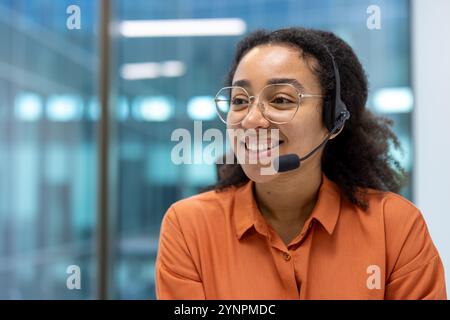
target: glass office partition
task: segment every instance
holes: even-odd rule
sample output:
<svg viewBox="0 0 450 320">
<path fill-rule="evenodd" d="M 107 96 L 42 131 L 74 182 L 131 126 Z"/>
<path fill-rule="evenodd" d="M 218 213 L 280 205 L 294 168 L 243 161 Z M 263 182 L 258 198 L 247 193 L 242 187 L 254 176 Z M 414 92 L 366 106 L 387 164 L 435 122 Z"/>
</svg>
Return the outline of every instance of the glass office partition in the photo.
<svg viewBox="0 0 450 320">
<path fill-rule="evenodd" d="M 97 100 L 97 72 L 98 68 L 96 27 L 98 10 L 97 1 L 0 0 L 0 275 L 0 299 L 82 299 L 95 298 L 95 233 L 97 152 L 96 127 L 100 115 Z M 81 287 L 77 288 L 69 277 L 76 273 L 80 275 Z M 76 20 L 77 9 L 74 5 L 80 9 L 81 24 L 79 30 Z"/>
</svg>

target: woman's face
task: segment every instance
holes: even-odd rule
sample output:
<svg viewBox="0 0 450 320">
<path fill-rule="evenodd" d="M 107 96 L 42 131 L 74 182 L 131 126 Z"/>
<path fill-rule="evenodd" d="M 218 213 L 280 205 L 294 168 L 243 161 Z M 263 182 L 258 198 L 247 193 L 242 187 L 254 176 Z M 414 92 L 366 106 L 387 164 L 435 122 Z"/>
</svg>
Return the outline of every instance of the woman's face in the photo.
<svg viewBox="0 0 450 320">
<path fill-rule="evenodd" d="M 251 49 L 240 61 L 233 78 L 233 86 L 238 81 L 240 86 L 245 88 L 250 96 L 258 95 L 267 84 L 275 79 L 289 79 L 296 80 L 303 88 L 299 93 L 318 94 L 323 94 L 320 85 L 310 66 L 317 62 L 311 59 L 307 62 L 302 58 L 298 50 L 282 45 L 263 45 Z M 318 145 L 328 133 L 322 121 L 322 98 L 303 98 L 298 110 L 294 117 L 286 124 L 274 124 L 265 119 L 256 103 L 252 104 L 246 116 L 239 125 L 228 125 L 228 129 L 241 129 L 245 132 L 254 133 L 259 137 L 265 132 L 270 133 L 270 129 L 278 129 L 279 145 L 274 147 L 269 154 L 265 153 L 267 157 L 272 158 L 278 154 L 279 156 L 292 153 L 298 154 L 301 158 Z M 262 162 L 249 161 L 249 156 L 255 156 L 255 152 L 250 151 L 246 143 L 234 135 L 229 134 L 232 147 L 246 175 L 255 182 L 267 182 L 281 175 L 285 175 L 290 173 L 263 174 L 261 167 L 267 167 L 267 161 Z M 300 170 L 306 170 L 307 166 L 320 165 L 321 151 L 303 162 Z M 257 157 L 262 157 L 262 153 L 256 152 Z M 244 79 L 248 85 L 241 85 Z M 236 152 L 239 147 L 241 152 Z"/>
</svg>

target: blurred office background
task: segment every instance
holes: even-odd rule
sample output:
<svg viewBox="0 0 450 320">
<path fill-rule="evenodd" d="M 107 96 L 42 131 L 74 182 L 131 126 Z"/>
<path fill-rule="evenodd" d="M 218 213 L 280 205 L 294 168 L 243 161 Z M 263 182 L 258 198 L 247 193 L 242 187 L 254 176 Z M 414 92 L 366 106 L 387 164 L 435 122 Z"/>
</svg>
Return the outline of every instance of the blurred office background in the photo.
<svg viewBox="0 0 450 320">
<path fill-rule="evenodd" d="M 448 83 L 440 83 L 440 93 L 430 82 L 438 68 L 429 47 L 439 45 L 449 54 L 448 40 L 432 42 L 423 28 L 433 28 L 433 17 L 449 6 L 444 0 L 436 1 L 438 9 L 433 12 L 431 2 L 400 0 L 323 0 L 319 1 L 277 0 L 169 0 L 111 0 L 108 20 L 101 19 L 103 2 L 91 0 L 0 0 L 0 299 L 95 299 L 102 296 L 99 287 L 106 288 L 107 297 L 119 299 L 154 299 L 154 268 L 161 218 L 171 203 L 195 193 L 216 180 L 214 165 L 174 165 L 169 157 L 176 142 L 171 142 L 171 134 L 177 127 L 193 131 L 194 120 L 202 120 L 203 129 L 224 127 L 214 113 L 213 96 L 221 87 L 237 42 L 245 34 L 259 28 L 272 29 L 296 25 L 334 31 L 353 47 L 367 71 L 370 85 L 368 108 L 395 121 L 394 130 L 401 142 L 404 153 L 395 153 L 411 177 L 401 193 L 423 208 L 429 227 L 446 265 L 450 267 L 450 242 L 445 229 L 449 207 L 443 200 L 435 201 L 436 192 L 444 199 L 449 190 L 449 172 L 434 171 L 434 176 L 443 179 L 437 189 L 432 174 L 433 158 L 424 156 L 419 150 L 437 146 L 436 156 L 446 148 L 429 138 L 441 128 L 433 124 L 435 116 L 426 110 L 444 110 L 439 94 L 449 90 Z M 99 195 L 107 189 L 99 188 L 100 122 L 105 116 L 111 121 L 107 135 L 110 147 L 108 157 L 108 225 L 110 237 L 101 237 Z M 109 30 L 109 105 L 101 112 L 99 90 L 102 56 L 100 26 L 107 22 Z M 79 265 L 82 277 L 82 290 L 67 290 L 68 265 Z M 370 30 L 367 26 L 367 9 L 371 4 L 381 8 L 381 30 Z M 66 24 L 69 5 L 77 5 L 81 11 L 81 29 L 70 30 Z M 198 19 L 214 19 L 198 35 L 182 34 Z M 98 241 L 108 241 L 108 261 L 99 261 Z M 421 66 L 428 78 L 416 77 L 415 57 L 428 63 Z M 430 95 L 437 103 L 423 111 L 416 111 L 419 102 L 427 103 Z M 215 30 L 215 19 L 222 19 L 226 26 Z M 174 20 L 169 28 L 160 24 L 166 19 Z M 424 112 L 423 121 L 417 120 L 417 112 Z M 139 21 L 154 24 L 147 26 L 133 24 Z M 109 275 L 102 281 L 97 281 L 103 272 Z M 447 61 L 443 68 L 449 69 L 448 56 L 442 55 Z M 441 156 L 440 161 L 448 164 L 450 160 Z M 438 30 L 450 27 L 447 21 Z M 430 89 L 413 90 L 423 85 Z"/>
</svg>

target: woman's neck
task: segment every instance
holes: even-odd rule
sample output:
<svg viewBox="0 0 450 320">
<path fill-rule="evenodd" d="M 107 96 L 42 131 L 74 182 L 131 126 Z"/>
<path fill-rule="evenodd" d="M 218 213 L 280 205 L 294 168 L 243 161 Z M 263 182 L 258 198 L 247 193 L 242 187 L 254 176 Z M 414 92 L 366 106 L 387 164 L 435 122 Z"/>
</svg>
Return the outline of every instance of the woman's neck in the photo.
<svg viewBox="0 0 450 320">
<path fill-rule="evenodd" d="M 255 197 L 261 212 L 267 220 L 280 224 L 304 223 L 311 213 L 317 200 L 318 191 L 322 182 L 322 175 L 321 168 L 306 168 L 305 166 L 304 170 L 290 173 L 286 173 L 276 179 L 266 183 L 255 183 Z"/>
</svg>

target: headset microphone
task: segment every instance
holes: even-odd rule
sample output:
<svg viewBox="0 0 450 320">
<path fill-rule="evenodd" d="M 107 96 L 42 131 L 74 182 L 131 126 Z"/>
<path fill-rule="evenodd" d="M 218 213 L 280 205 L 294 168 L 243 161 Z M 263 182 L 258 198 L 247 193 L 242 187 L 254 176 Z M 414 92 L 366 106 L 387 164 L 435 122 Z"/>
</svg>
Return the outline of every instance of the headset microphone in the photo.
<svg viewBox="0 0 450 320">
<path fill-rule="evenodd" d="M 334 109 L 332 110 L 332 124 L 326 123 L 329 133 L 322 142 L 306 155 L 300 158 L 297 154 L 289 154 L 276 157 L 273 162 L 274 169 L 278 172 L 284 172 L 296 169 L 300 167 L 302 161 L 306 160 L 326 144 L 332 135 L 340 131 L 344 125 L 346 120 L 350 119 L 350 114 L 345 104 L 341 99 L 340 88 L 340 75 L 333 56 L 327 47 L 325 47 L 332 60 L 336 84 Z"/>
</svg>

